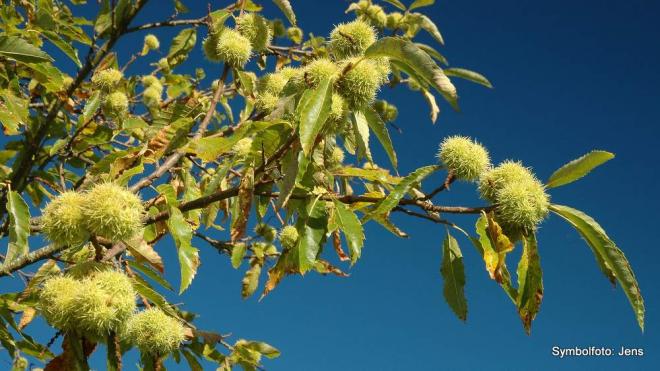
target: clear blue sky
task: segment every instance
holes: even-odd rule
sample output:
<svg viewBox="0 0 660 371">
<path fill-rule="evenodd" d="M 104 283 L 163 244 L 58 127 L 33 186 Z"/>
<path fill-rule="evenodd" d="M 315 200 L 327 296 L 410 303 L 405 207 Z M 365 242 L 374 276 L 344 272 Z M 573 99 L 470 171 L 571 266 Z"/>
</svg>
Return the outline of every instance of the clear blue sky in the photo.
<svg viewBox="0 0 660 371">
<path fill-rule="evenodd" d="M 456 0 L 439 2 L 425 11 L 441 28 L 447 44 L 442 50 L 453 66 L 472 68 L 485 74 L 496 87 L 492 91 L 466 82 L 458 82 L 462 113 L 454 113 L 446 104 L 436 126 L 431 125 L 423 97 L 404 88 L 382 94 L 399 105 L 401 134 L 393 134 L 402 174 L 433 161 L 437 145 L 444 136 L 457 133 L 476 137 L 490 149 L 494 160 L 521 159 L 544 179 L 565 162 L 596 148 L 616 152 L 617 158 L 579 182 L 551 191 L 553 201 L 578 208 L 595 217 L 625 252 L 636 273 L 646 301 L 647 315 L 646 332 L 641 334 L 622 290 L 612 288 L 599 270 L 589 249 L 571 228 L 555 217 L 545 222 L 539 232 L 539 245 L 544 273 L 545 297 L 530 337 L 525 335 L 513 305 L 487 274 L 478 255 L 465 239 L 457 236 L 465 257 L 469 311 L 467 324 L 456 319 L 444 302 L 439 268 L 444 227 L 397 215 L 393 220 L 412 237 L 406 240 L 398 239 L 373 223 L 366 225 L 367 239 L 362 259 L 350 270 L 351 278 L 322 277 L 312 274 L 288 278 L 263 301 L 240 299 L 241 273 L 232 269 L 227 258 L 198 240 L 203 263 L 192 286 L 177 302 L 185 302 L 185 309 L 200 313 L 199 327 L 246 338 L 265 340 L 282 350 L 281 358 L 265 362 L 267 370 L 384 370 L 493 369 L 497 370 L 562 369 L 650 369 L 659 363 L 660 328 L 657 318 L 660 296 L 656 277 L 660 253 L 654 242 L 660 208 L 657 141 L 659 132 L 660 37 L 660 3 L 648 0 L 612 1 L 522 1 Z M 334 25 L 346 18 L 347 1 L 292 1 L 304 30 L 326 36 Z M 643 347 L 644 358 L 585 358 L 560 360 L 549 355 L 553 346 Z M 473 186 L 458 183 L 437 202 L 449 205 L 479 205 Z M 152 1 L 135 24 L 167 18 L 171 13 L 170 1 Z M 158 250 L 167 260 L 168 276 L 178 283 L 178 267 L 172 242 L 158 244 Z M 117 46 L 122 63 L 141 47 L 142 34 Z M 206 2 L 188 0 L 192 12 L 181 17 L 196 17 L 205 14 Z M 205 64 L 198 45 L 195 56 L 213 76 L 220 67 Z M 179 29 L 167 29 L 160 39 L 165 48 Z M 472 231 L 474 218 L 454 219 Z M 269 15 L 281 15 L 268 1 L 264 1 Z M 129 73 L 142 73 L 146 65 L 137 63 Z M 56 52 L 63 67 L 72 64 Z M 519 252 L 508 259 L 514 268 Z M 441 182 L 442 174 L 426 183 Z M 213 8 L 228 2 L 212 1 Z M 40 337 L 48 338 L 53 332 L 43 332 Z M 168 369 L 186 369 L 173 364 Z M 102 353 L 94 358 L 103 363 Z"/>
</svg>

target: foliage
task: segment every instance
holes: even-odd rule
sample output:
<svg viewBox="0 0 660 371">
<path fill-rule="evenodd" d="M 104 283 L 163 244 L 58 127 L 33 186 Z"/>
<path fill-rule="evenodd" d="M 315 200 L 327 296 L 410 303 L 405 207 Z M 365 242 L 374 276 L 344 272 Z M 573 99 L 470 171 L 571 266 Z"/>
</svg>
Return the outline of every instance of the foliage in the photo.
<svg viewBox="0 0 660 371">
<path fill-rule="evenodd" d="M 408 87 L 428 103 L 433 123 L 441 112 L 436 93 L 457 110 L 459 97 L 453 79 L 460 78 L 491 88 L 485 76 L 461 67 L 446 68 L 447 60 L 435 47 L 417 42 L 418 33 L 425 32 L 438 44 L 445 44 L 439 29 L 421 10 L 435 1 L 361 0 L 348 6 L 355 19 L 337 26 L 324 37 L 304 34 L 289 0 L 273 0 L 285 19 L 268 19 L 261 13 L 263 1 L 242 0 L 197 19 L 178 18 L 188 10 L 182 0 L 172 1 L 176 16 L 161 22 L 136 25 L 134 19 L 143 11 L 149 0 L 101 1 L 95 19 L 79 18 L 77 6 L 47 1 L 4 1 L 0 7 L 0 119 L 5 137 L 0 155 L 0 234 L 8 242 L 0 276 L 25 275 L 23 268 L 36 270 L 22 291 L 1 295 L 0 342 L 14 360 L 14 369 L 25 369 L 25 356 L 45 362 L 48 370 L 89 369 L 87 359 L 99 344 L 105 344 L 109 369 L 120 370 L 122 355 L 132 347 L 140 349 L 142 369 L 161 369 L 164 358 L 185 361 L 191 369 L 201 369 L 200 360 L 216 362 L 220 370 L 261 368 L 261 359 L 279 357 L 279 350 L 263 342 L 240 339 L 230 345 L 223 336 L 196 328 L 195 315 L 169 303 L 160 290 L 174 290 L 163 274 L 166 265 L 160 255 L 166 235 L 172 238 L 177 251 L 180 275 L 179 295 L 192 285 L 200 264 L 199 249 L 207 245 L 226 255 L 233 268 L 244 270 L 241 295 L 270 294 L 287 275 L 314 274 L 348 276 L 330 260 L 356 264 L 367 246 L 363 224 L 373 220 L 398 237 L 407 237 L 389 218 L 395 212 L 451 227 L 465 235 L 482 258 L 488 275 L 501 286 L 514 305 L 528 333 L 544 295 L 540 254 L 535 235 L 548 210 L 562 217 L 584 237 L 609 281 L 621 284 L 643 329 L 644 306 L 638 283 L 623 253 L 592 218 L 567 206 L 551 205 L 546 190 L 576 181 L 614 156 L 606 151 L 594 151 L 563 166 L 543 185 L 530 169 L 513 160 L 492 166 L 486 148 L 468 137 L 450 137 L 441 143 L 438 164 L 425 165 L 399 177 L 397 155 L 388 130 L 398 114 L 396 104 L 377 99 L 380 89 Z M 441 246 L 444 295 L 452 311 L 465 322 L 468 310 L 463 252 L 449 230 Z M 476 186 L 486 205 L 479 207 L 437 206 L 432 199 L 456 180 L 467 180 L 460 186 Z M 24 330 L 38 314 L 59 332 L 48 345 L 38 344 Z M 141 40 L 129 62 L 120 67 L 112 46 L 134 33 Z M 476 234 L 469 234 L 445 217 L 454 214 L 476 215 Z M 218 67 L 186 74 L 196 62 L 188 57 L 199 49 Z M 517 248 L 523 249 L 514 280 L 506 264 L 507 254 Z M 446 180 L 429 192 L 422 184 L 431 174 L 446 170 Z M 153 69 L 142 75 L 132 71 L 137 58 L 150 62 Z M 68 59 L 57 61 L 43 50 L 46 43 L 60 49 Z M 158 38 L 160 27 L 180 27 L 174 39 Z M 377 164 L 371 150 L 378 144 L 387 156 L 386 164 Z M 61 335 L 63 351 L 57 357 L 50 348 Z M 68 62 L 78 69 L 73 77 L 62 71 Z"/>
</svg>

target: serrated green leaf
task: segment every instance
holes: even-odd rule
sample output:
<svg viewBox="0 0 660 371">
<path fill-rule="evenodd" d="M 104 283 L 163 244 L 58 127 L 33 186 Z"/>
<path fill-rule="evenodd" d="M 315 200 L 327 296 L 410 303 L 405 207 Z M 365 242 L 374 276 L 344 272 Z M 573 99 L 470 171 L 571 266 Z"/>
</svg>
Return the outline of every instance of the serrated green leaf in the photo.
<svg viewBox="0 0 660 371">
<path fill-rule="evenodd" d="M 397 156 L 388 131 L 386 126 L 379 114 L 371 107 L 367 106 L 362 109 L 362 112 L 370 128 L 376 136 L 385 150 L 392 165 L 395 170 L 398 166 Z"/>
<path fill-rule="evenodd" d="M 419 183 L 428 176 L 442 167 L 438 165 L 433 165 L 429 166 L 421 167 L 402 179 L 386 197 L 375 205 L 373 210 L 365 216 L 365 221 L 371 219 L 376 215 L 381 215 L 389 212 L 398 205 L 399 201 L 408 193 L 413 186 Z"/>
<path fill-rule="evenodd" d="M 174 241 L 177 249 L 181 273 L 181 280 L 179 294 L 183 293 L 190 285 L 196 274 L 200 264 L 199 255 L 199 251 L 191 245 L 192 237 L 192 229 L 184 217 L 183 213 L 176 207 L 169 207 L 170 216 L 166 223 Z"/>
<path fill-rule="evenodd" d="M 285 156 L 282 163 L 282 179 L 277 183 L 280 192 L 275 205 L 275 209 L 278 210 L 286 205 L 295 187 L 299 169 L 299 161 L 301 160 L 306 162 L 306 158 L 302 152 L 293 151 L 289 151 Z"/>
<path fill-rule="evenodd" d="M 351 260 L 351 264 L 354 264 L 358 259 L 360 257 L 365 238 L 363 228 L 360 221 L 353 211 L 352 211 L 343 203 L 336 200 L 334 201 L 335 209 L 335 219 L 338 226 L 344 234 L 348 243 Z"/>
<path fill-rule="evenodd" d="M 78 50 L 73 47 L 72 44 L 62 39 L 57 33 L 50 31 L 44 31 L 41 33 L 66 55 L 80 68 L 82 65 L 78 56 Z"/>
<path fill-rule="evenodd" d="M 181 31 L 172 41 L 167 57 L 169 64 L 173 66 L 180 64 L 188 57 L 188 55 L 195 45 L 197 40 L 197 32 L 196 28 L 189 28 Z"/>
<path fill-rule="evenodd" d="M 170 316 L 177 318 L 178 314 L 162 295 L 152 288 L 151 285 L 140 276 L 136 275 L 131 278 L 132 284 L 136 292 L 141 296 L 147 299 Z"/>
<path fill-rule="evenodd" d="M 129 260 L 128 263 L 132 268 L 142 273 L 146 276 L 159 284 L 168 290 L 173 291 L 174 290 L 170 283 L 158 272 L 147 266 L 136 261 Z"/>
<path fill-rule="evenodd" d="M 24 63 L 35 63 L 47 61 L 53 61 L 53 58 L 49 56 L 49 55 L 20 37 L 10 36 L 0 36 L 0 55 Z"/>
<path fill-rule="evenodd" d="M 353 112 L 351 115 L 351 120 L 353 128 L 354 135 L 357 146 L 358 159 L 366 158 L 368 161 L 373 162 L 372 155 L 370 150 L 369 141 L 369 125 L 363 113 L 361 112 Z"/>
<path fill-rule="evenodd" d="M 273 1 L 278 8 L 282 11 L 291 24 L 295 26 L 297 23 L 296 16 L 289 0 L 273 0 Z"/>
<path fill-rule="evenodd" d="M 518 292 L 516 304 L 518 309 L 518 312 L 528 336 L 531 331 L 531 324 L 539 310 L 544 292 L 542 278 L 542 272 L 536 238 L 534 234 L 529 235 L 523 239 L 523 252 L 517 269 L 518 283 Z"/>
<path fill-rule="evenodd" d="M 606 151 L 594 150 L 566 164 L 552 174 L 546 184 L 548 188 L 553 188 L 571 183 L 585 176 L 595 168 L 614 158 L 614 154 Z"/>
<path fill-rule="evenodd" d="M 421 43 L 415 43 L 417 46 L 431 56 L 432 58 L 445 65 L 449 64 L 447 59 L 435 49 L 432 47 L 428 45 Z"/>
<path fill-rule="evenodd" d="M 435 0 L 415 0 L 410 6 L 408 9 L 408 10 L 412 10 L 418 8 L 433 5 L 435 2 Z"/>
<path fill-rule="evenodd" d="M 84 109 L 82 114 L 80 117 L 79 124 L 84 124 L 92 119 L 96 113 L 100 106 L 102 99 L 100 91 L 95 91 L 90 98 L 86 101 Z"/>
<path fill-rule="evenodd" d="M 329 116 L 332 98 L 332 85 L 329 79 L 325 79 L 319 83 L 318 87 L 312 90 L 306 90 L 300 100 L 300 116 L 299 133 L 301 146 L 304 153 L 309 156 L 315 143 L 316 138 Z"/>
<path fill-rule="evenodd" d="M 484 86 L 489 88 L 493 87 L 488 79 L 482 75 L 476 72 L 469 70 L 461 68 L 444 68 L 444 73 L 448 76 L 458 77 L 467 80 Z"/>
<path fill-rule="evenodd" d="M 467 318 L 467 301 L 465 297 L 464 289 L 466 281 L 462 254 L 456 239 L 447 232 L 446 237 L 443 242 L 443 254 L 441 266 L 441 271 L 444 281 L 444 286 L 443 291 L 445 299 L 454 313 L 464 322 Z"/>
<path fill-rule="evenodd" d="M 644 329 L 644 318 L 645 312 L 644 301 L 638 284 L 633 271 L 627 259 L 623 253 L 609 237 L 600 225 L 591 217 L 580 211 L 567 206 L 554 204 L 550 206 L 550 210 L 564 219 L 575 228 L 591 248 L 595 255 L 604 262 L 605 266 L 610 269 L 626 295 L 635 313 L 637 321 L 643 332 Z"/>
<path fill-rule="evenodd" d="M 304 218 L 299 218 L 297 224 L 297 228 L 299 232 L 299 239 L 295 251 L 295 256 L 300 273 L 304 273 L 313 268 L 318 254 L 322 245 L 325 240 L 327 229 L 327 216 L 324 203 L 319 201 L 317 198 L 308 205 L 307 214 Z"/>
<path fill-rule="evenodd" d="M 28 206 L 18 192 L 10 191 L 7 195 L 7 209 L 9 216 L 9 240 L 7 253 L 4 262 L 5 265 L 10 263 L 15 259 L 28 253 L 29 249 L 28 244 L 28 239 L 30 231 L 30 215 Z"/>
<path fill-rule="evenodd" d="M 365 52 L 365 57 L 388 57 L 397 62 L 397 66 L 405 72 L 413 75 L 427 84 L 437 89 L 451 105 L 457 108 L 457 92 L 455 87 L 440 67 L 437 66 L 431 57 L 418 46 L 412 42 L 406 39 L 397 37 L 384 37 L 379 40 L 370 46 Z"/>
<path fill-rule="evenodd" d="M 141 238 L 136 241 L 125 241 L 127 248 L 133 257 L 139 262 L 145 262 L 153 267 L 163 274 L 164 270 L 164 266 L 163 261 L 161 257 L 154 249 L 154 248 Z"/>
<path fill-rule="evenodd" d="M 344 167 L 333 170 L 332 174 L 335 176 L 344 177 L 354 177 L 364 179 L 373 182 L 381 182 L 385 184 L 395 184 L 399 182 L 402 178 L 390 175 L 388 171 L 384 169 L 367 169 L 351 167 Z"/>
</svg>

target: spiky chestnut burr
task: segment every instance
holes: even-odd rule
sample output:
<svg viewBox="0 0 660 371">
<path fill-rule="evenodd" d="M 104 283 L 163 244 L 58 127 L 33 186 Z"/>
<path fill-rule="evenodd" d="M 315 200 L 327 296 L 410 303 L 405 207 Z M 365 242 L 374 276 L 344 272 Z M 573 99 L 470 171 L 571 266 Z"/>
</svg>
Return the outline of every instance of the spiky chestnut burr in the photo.
<svg viewBox="0 0 660 371">
<path fill-rule="evenodd" d="M 490 166 L 490 158 L 488 152 L 482 145 L 467 137 L 461 136 L 452 136 L 446 138 L 441 142 L 437 156 L 440 161 L 453 175 L 456 179 L 470 181 L 476 181 Z"/>
<path fill-rule="evenodd" d="M 281 244 L 283 248 L 288 249 L 293 248 L 296 244 L 299 237 L 298 231 L 295 227 L 291 225 L 286 225 L 288 226 L 283 227 L 280 233 L 279 238 Z"/>
<path fill-rule="evenodd" d="M 77 192 L 68 191 L 61 194 L 45 206 L 41 219 L 42 229 L 45 236 L 53 243 L 60 246 L 72 246 L 77 245 L 85 241 L 89 235 L 87 230 L 84 225 L 83 205 L 86 201 L 85 195 Z"/>
<path fill-rule="evenodd" d="M 114 242 L 128 240 L 138 234 L 142 229 L 142 224 L 141 220 L 145 212 L 140 198 L 125 188 L 113 183 L 101 183 L 96 185 L 87 193 L 86 202 L 83 208 L 83 212 L 87 229 L 93 234 L 99 236 L 103 237 Z"/>
<path fill-rule="evenodd" d="M 357 56 L 361 54 L 372 44 L 376 41 L 376 31 L 371 25 L 361 20 L 356 20 L 351 22 L 338 25 L 333 30 L 330 35 L 330 41 L 329 46 L 332 53 L 337 59 L 342 59 Z"/>
<path fill-rule="evenodd" d="M 147 354 L 161 356 L 169 353 L 178 348 L 185 339 L 185 329 L 181 322 L 176 319 L 169 316 L 160 309 L 156 308 L 151 308 L 140 312 L 134 315 L 127 321 L 125 329 L 122 333 L 122 339 L 127 342 L 135 346 L 142 352 Z"/>
</svg>

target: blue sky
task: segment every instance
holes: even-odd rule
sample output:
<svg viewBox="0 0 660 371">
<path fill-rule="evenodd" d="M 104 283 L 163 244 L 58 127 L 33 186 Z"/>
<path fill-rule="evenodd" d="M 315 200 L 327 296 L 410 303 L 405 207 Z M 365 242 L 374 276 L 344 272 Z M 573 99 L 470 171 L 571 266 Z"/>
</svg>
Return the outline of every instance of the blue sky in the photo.
<svg viewBox="0 0 660 371">
<path fill-rule="evenodd" d="M 598 220 L 627 256 L 634 269 L 646 301 L 646 333 L 641 334 L 622 290 L 612 288 L 602 275 L 588 247 L 571 228 L 555 217 L 546 221 L 539 232 L 539 246 L 544 273 L 545 297 L 530 336 L 525 335 L 515 310 L 501 289 L 488 277 L 480 257 L 465 239 L 459 237 L 466 265 L 469 310 L 467 324 L 456 319 L 444 302 L 439 268 L 444 227 L 398 215 L 392 219 L 412 237 L 400 240 L 372 222 L 366 226 L 367 240 L 362 259 L 350 271 L 350 278 L 321 277 L 313 274 L 288 278 L 263 301 L 240 299 L 241 273 L 232 269 L 227 258 L 198 240 L 203 263 L 191 289 L 172 302 L 184 302 L 187 310 L 200 313 L 199 327 L 240 337 L 267 341 L 282 351 L 282 357 L 265 363 L 267 370 L 416 370 L 461 369 L 650 369 L 660 361 L 657 314 L 660 298 L 656 275 L 660 253 L 653 243 L 660 201 L 655 193 L 659 187 L 657 142 L 660 113 L 657 88 L 660 83 L 660 51 L 658 47 L 660 3 L 649 0 L 558 2 L 464 0 L 444 1 L 423 10 L 439 25 L 448 45 L 441 50 L 452 66 L 471 68 L 484 73 L 496 87 L 491 90 L 458 80 L 462 112 L 456 113 L 443 103 L 439 121 L 432 126 L 423 97 L 406 89 L 384 90 L 382 96 L 399 105 L 398 125 L 404 133 L 392 133 L 399 157 L 401 174 L 433 162 L 438 143 L 449 134 L 471 135 L 489 147 L 494 161 L 520 159 L 544 179 L 564 163 L 595 148 L 614 152 L 618 157 L 579 182 L 551 191 L 552 201 L 581 209 Z M 346 19 L 347 1 L 292 1 L 302 28 L 318 35 L 327 35 L 334 24 Z M 646 352 L 644 357 L 558 359 L 550 356 L 552 346 L 642 347 Z M 437 200 L 444 205 L 480 205 L 473 185 L 457 183 Z M 170 1 L 152 1 L 135 24 L 167 18 L 172 13 Z M 166 260 L 168 277 L 178 283 L 178 268 L 173 244 L 168 240 L 157 247 Z M 143 33 L 117 44 L 121 63 L 140 49 Z M 203 16 L 207 2 L 190 1 L 191 13 L 181 17 Z M 206 64 L 198 47 L 192 59 L 207 68 L 207 77 L 220 67 Z M 180 29 L 168 29 L 159 35 L 164 48 Z M 470 231 L 474 229 L 472 216 L 453 219 Z M 37 323 L 34 327 L 44 339 L 53 334 Z M 71 62 L 54 52 L 64 69 L 71 71 Z M 136 63 L 129 73 L 144 73 L 147 64 Z M 266 14 L 280 17 L 276 8 L 266 1 Z M 429 188 L 443 180 L 440 174 L 426 183 Z M 519 251 L 509 257 L 509 265 L 515 267 Z M 227 3 L 212 1 L 213 8 Z M 188 62 L 191 72 L 197 64 Z M 377 148 L 377 157 L 386 160 Z M 169 369 L 185 368 L 172 364 Z"/>
</svg>

